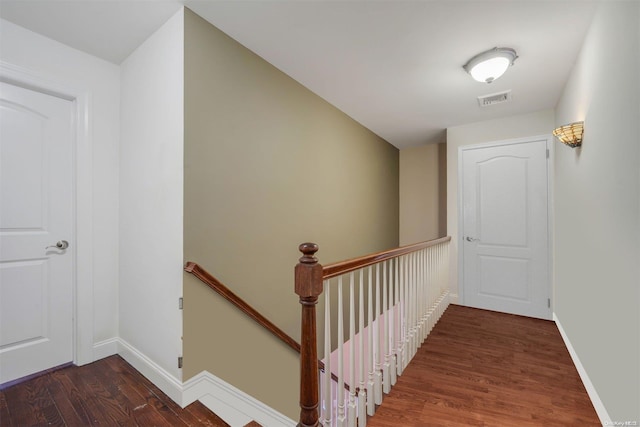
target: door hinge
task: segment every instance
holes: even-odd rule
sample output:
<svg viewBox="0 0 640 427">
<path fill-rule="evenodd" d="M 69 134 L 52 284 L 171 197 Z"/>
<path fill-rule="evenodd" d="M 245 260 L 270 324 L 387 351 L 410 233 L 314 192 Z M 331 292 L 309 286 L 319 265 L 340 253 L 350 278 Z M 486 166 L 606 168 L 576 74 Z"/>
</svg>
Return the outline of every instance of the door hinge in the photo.
<svg viewBox="0 0 640 427">
<path fill-rule="evenodd" d="M 178 306 L 180 307 L 178 307 L 181 311 L 183 308 L 183 297 L 180 297 L 179 299 Z"/>
<path fill-rule="evenodd" d="M 546 152 L 546 158 L 549 159 L 550 157 L 550 151 L 547 147 Z"/>
<path fill-rule="evenodd" d="M 183 357 L 181 356 L 179 357 L 178 358 L 178 368 L 182 368 L 183 366 Z"/>
<path fill-rule="evenodd" d="M 548 298 L 548 307 L 549 309 L 551 305 L 550 302 L 550 298 Z"/>
</svg>

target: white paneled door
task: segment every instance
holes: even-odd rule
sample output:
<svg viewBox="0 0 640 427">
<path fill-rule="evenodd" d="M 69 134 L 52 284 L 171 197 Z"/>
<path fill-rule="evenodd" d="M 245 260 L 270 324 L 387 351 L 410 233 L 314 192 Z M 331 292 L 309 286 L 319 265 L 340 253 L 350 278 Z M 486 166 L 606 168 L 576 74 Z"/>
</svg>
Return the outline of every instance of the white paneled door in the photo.
<svg viewBox="0 0 640 427">
<path fill-rule="evenodd" d="M 72 361 L 73 357 L 73 262 L 74 258 L 73 195 L 73 102 L 6 83 L 0 83 L 0 384 Z"/>
<path fill-rule="evenodd" d="M 551 319 L 550 300 L 548 230 L 548 181 L 547 138 L 539 138 L 524 142 L 484 147 L 462 149 L 462 238 L 463 292 L 465 305 L 492 310 L 546 319 Z"/>
</svg>

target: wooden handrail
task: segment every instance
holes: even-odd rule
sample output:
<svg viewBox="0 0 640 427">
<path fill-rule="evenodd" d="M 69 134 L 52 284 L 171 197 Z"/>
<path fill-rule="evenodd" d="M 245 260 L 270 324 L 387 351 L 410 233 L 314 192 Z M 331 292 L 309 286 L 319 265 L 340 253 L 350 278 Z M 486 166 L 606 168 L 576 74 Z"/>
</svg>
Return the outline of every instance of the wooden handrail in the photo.
<svg viewBox="0 0 640 427">
<path fill-rule="evenodd" d="M 193 262 L 188 262 L 183 270 L 194 275 L 204 283 L 255 321 L 281 340 L 286 344 L 300 354 L 300 344 L 270 321 L 233 292 L 212 275 L 197 264 Z"/>
<path fill-rule="evenodd" d="M 323 266 L 323 279 L 327 279 L 335 277 L 387 260 L 403 255 L 446 242 L 451 240 L 451 236 L 447 236 L 441 238 L 422 242 L 379 252 L 374 253 L 360 257 Z"/>
<path fill-rule="evenodd" d="M 184 271 L 192 274 L 213 290 L 242 311 L 294 350 L 301 354 L 301 348 L 300 344 L 270 321 L 233 292 L 210 273 L 196 263 L 192 262 L 187 262 Z M 318 369 L 324 370 L 325 366 L 323 362 L 318 359 Z M 338 381 L 337 376 L 331 372 L 332 380 Z M 345 383 L 345 389 L 349 391 L 349 385 Z"/>
</svg>

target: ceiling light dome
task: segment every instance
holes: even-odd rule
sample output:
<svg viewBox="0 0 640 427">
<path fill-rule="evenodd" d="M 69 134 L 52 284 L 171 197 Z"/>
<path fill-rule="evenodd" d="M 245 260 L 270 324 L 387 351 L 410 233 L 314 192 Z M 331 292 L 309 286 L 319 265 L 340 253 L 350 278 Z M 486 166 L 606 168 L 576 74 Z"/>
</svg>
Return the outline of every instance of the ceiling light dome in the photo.
<svg viewBox="0 0 640 427">
<path fill-rule="evenodd" d="M 504 74 L 510 65 L 511 66 L 518 57 L 515 50 L 510 48 L 500 48 L 496 47 L 479 54 L 470 59 L 463 67 L 476 81 L 490 83 Z"/>
</svg>

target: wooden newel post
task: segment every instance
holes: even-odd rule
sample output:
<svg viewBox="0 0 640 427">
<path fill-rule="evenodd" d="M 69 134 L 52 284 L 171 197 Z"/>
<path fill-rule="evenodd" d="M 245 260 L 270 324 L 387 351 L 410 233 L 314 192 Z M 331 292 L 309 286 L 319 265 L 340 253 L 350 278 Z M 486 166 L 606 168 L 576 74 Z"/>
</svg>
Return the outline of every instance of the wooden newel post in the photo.
<svg viewBox="0 0 640 427">
<path fill-rule="evenodd" d="M 316 307 L 318 298 L 324 288 L 322 279 L 323 269 L 314 255 L 319 249 L 316 243 L 303 243 L 298 248 L 303 254 L 295 268 L 295 291 L 302 306 L 301 327 L 300 378 L 300 414 L 299 427 L 314 427 L 319 425 L 319 415 L 318 411 L 319 399 L 318 368 L 316 329 Z"/>
</svg>

